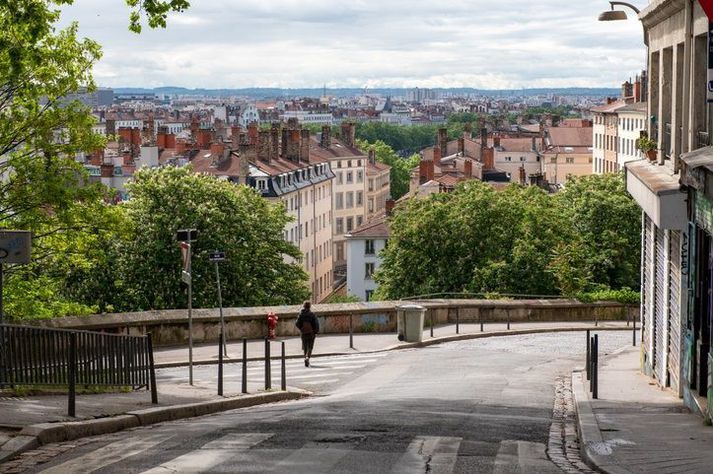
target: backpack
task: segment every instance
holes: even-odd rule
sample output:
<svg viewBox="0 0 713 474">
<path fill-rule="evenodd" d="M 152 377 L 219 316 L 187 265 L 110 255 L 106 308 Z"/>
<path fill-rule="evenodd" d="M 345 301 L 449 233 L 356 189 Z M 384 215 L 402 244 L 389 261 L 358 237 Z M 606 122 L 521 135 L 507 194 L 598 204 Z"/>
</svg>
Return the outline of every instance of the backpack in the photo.
<svg viewBox="0 0 713 474">
<path fill-rule="evenodd" d="M 310 321 L 306 320 L 302 322 L 301 333 L 305 335 L 309 335 L 314 333 L 314 329 L 312 324 Z"/>
</svg>

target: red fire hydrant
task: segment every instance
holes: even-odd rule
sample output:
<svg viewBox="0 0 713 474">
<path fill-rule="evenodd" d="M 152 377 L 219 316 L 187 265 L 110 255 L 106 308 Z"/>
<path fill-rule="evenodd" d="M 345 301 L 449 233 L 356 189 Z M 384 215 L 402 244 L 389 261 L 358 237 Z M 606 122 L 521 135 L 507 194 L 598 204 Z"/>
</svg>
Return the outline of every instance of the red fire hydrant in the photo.
<svg viewBox="0 0 713 474">
<path fill-rule="evenodd" d="M 275 332 L 277 325 L 278 319 L 279 319 L 275 313 L 272 312 L 267 315 L 268 338 L 269 339 L 275 339 L 276 335 L 275 336 Z"/>
</svg>

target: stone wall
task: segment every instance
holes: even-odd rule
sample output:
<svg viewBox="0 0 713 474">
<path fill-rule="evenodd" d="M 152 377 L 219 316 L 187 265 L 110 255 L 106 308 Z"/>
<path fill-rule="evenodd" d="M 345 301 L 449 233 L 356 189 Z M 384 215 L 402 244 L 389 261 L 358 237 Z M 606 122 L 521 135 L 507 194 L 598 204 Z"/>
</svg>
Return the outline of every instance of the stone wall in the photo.
<svg viewBox="0 0 713 474">
<path fill-rule="evenodd" d="M 582 303 L 571 300 L 424 300 L 417 303 L 427 308 L 425 323 L 429 325 L 432 317 L 434 324 L 454 323 L 457 319 L 461 322 L 533 322 L 625 320 L 638 317 L 639 308 L 611 302 L 595 303 Z M 37 321 L 32 324 L 56 328 L 94 330 L 135 335 L 151 332 L 156 346 L 182 345 L 188 341 L 188 319 L 186 310 L 161 310 L 132 313 L 117 313 Z M 396 307 L 407 303 L 402 301 L 351 303 L 314 305 L 313 310 L 319 319 L 322 333 L 349 333 L 350 319 L 354 333 L 373 332 L 396 332 Z M 225 308 L 223 312 L 226 324 L 226 340 L 235 340 L 243 338 L 262 338 L 268 333 L 265 320 L 268 313 L 273 312 L 279 317 L 277 336 L 298 335 L 294 324 L 301 306 L 278 306 L 271 307 Z M 196 343 L 218 341 L 220 326 L 218 309 L 194 309 L 193 314 L 193 338 Z"/>
</svg>

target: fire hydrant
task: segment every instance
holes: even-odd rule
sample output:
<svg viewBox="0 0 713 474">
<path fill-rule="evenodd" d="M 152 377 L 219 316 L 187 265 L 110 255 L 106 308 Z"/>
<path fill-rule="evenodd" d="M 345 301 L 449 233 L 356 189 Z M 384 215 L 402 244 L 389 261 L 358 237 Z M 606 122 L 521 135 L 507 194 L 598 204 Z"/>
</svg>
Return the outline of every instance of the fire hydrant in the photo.
<svg viewBox="0 0 713 474">
<path fill-rule="evenodd" d="M 275 334 L 276 326 L 277 328 L 278 316 L 272 312 L 267 315 L 268 340 L 269 339 L 275 339 L 276 335 Z"/>
</svg>

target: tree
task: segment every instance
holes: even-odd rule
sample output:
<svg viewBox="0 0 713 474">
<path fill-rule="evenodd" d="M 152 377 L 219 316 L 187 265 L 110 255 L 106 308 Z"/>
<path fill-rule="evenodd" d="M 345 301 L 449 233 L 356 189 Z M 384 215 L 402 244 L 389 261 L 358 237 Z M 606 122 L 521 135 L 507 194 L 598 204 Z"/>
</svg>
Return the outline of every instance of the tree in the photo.
<svg viewBox="0 0 713 474">
<path fill-rule="evenodd" d="M 213 266 L 208 260 L 208 253 L 217 249 L 225 252 L 227 260 L 221 264 L 224 305 L 229 306 L 248 306 L 292 304 L 305 300 L 309 293 L 306 283 L 307 276 L 298 261 L 301 257 L 300 249 L 283 240 L 283 230 L 289 219 L 283 205 L 270 203 L 249 187 L 236 185 L 210 176 L 194 174 L 189 167 L 139 170 L 129 188 L 132 199 L 123 205 L 132 226 L 129 238 L 117 243 L 117 292 L 124 299 L 112 303 L 115 308 L 138 310 L 186 307 L 187 301 L 183 286 L 180 282 L 181 254 L 174 235 L 179 228 L 196 228 L 199 232 L 198 240 L 193 243 L 193 294 L 195 307 L 216 307 L 217 299 Z"/>
</svg>

